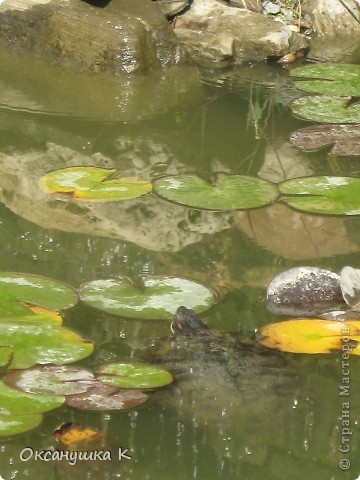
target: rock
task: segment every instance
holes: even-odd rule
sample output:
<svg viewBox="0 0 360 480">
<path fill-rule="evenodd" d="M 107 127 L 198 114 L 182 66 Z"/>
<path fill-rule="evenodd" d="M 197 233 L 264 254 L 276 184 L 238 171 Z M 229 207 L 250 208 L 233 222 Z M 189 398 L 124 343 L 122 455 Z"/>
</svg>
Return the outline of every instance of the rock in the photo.
<svg viewBox="0 0 360 480">
<path fill-rule="evenodd" d="M 337 0 L 304 0 L 302 9 L 304 14 L 309 14 L 312 18 L 314 31 L 320 36 L 324 35 L 328 36 L 341 35 L 355 35 L 359 36 L 360 32 L 360 6 L 358 1 L 347 1 L 345 2 Z M 341 44 L 341 41 L 332 39 L 330 43 Z"/>
<path fill-rule="evenodd" d="M 231 6 L 239 8 L 243 8 L 252 11 L 256 12 L 261 13 L 263 8 L 261 0 L 228 0 L 230 5 Z"/>
<path fill-rule="evenodd" d="M 171 17 L 179 13 L 189 6 L 190 0 L 152 0 L 155 1 L 158 6 L 163 14 L 167 17 Z"/>
<path fill-rule="evenodd" d="M 39 187 L 39 179 L 48 171 L 68 166 L 83 165 L 94 165 L 104 168 L 117 168 L 119 164 L 118 160 L 106 157 L 98 153 L 89 156 L 59 145 L 49 143 L 46 151 L 33 150 L 26 153 L 16 152 L 10 154 L 0 153 L 0 201 L 16 214 L 46 229 L 56 229 L 61 231 L 82 233 L 94 236 L 111 238 L 132 243 L 140 247 L 159 252 L 176 252 L 187 246 L 201 241 L 204 236 L 228 229 L 243 216 L 244 212 L 227 212 L 220 215 L 216 212 L 204 211 L 199 212 L 195 221 L 189 213 L 189 208 L 166 202 L 154 195 L 150 195 L 120 202 L 79 202 L 68 199 L 60 199 L 45 193 Z M 151 145 L 152 149 L 161 160 L 168 152 L 159 145 Z M 122 163 L 122 176 L 137 176 L 137 168 L 132 166 L 125 170 Z"/>
<path fill-rule="evenodd" d="M 4 0 L 0 5 L 0 19 L 1 29 L 0 48 L 4 51 L 13 51 L 18 53 L 33 54 L 57 63 L 75 66 L 82 71 L 109 73 L 113 75 L 135 73 L 145 73 L 179 63 L 183 57 L 181 48 L 170 26 L 154 2 L 144 2 L 140 0 L 118 0 L 111 2 L 104 8 L 98 8 L 77 0 Z"/>
<path fill-rule="evenodd" d="M 199 63 L 207 62 L 218 63 L 229 61 L 240 63 L 252 61 L 263 61 L 270 57 L 281 56 L 307 47 L 308 42 L 304 35 L 294 32 L 285 25 L 281 25 L 257 13 L 229 6 L 213 0 L 194 0 L 190 10 L 178 17 L 174 30 L 176 34 L 190 52 L 193 59 Z"/>
</svg>

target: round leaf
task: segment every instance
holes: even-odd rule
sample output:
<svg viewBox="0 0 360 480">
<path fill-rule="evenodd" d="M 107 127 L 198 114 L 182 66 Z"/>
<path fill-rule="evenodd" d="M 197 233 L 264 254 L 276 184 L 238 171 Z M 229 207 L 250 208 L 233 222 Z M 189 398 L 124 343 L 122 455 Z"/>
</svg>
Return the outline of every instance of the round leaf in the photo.
<svg viewBox="0 0 360 480">
<path fill-rule="evenodd" d="M 63 310 L 74 306 L 78 301 L 76 293 L 70 286 L 44 277 L 22 273 L 0 272 L 0 316 L 25 315 L 29 313 L 29 309 L 22 302 L 26 302 L 44 307 L 51 310 Z"/>
<path fill-rule="evenodd" d="M 98 372 L 102 375 L 97 378 L 103 382 L 103 383 L 122 388 L 158 388 L 170 384 L 173 380 L 172 375 L 166 370 L 159 367 L 149 365 L 120 363 L 118 364 L 109 364 L 101 367 Z"/>
<path fill-rule="evenodd" d="M 298 117 L 302 119 L 323 123 L 360 123 L 360 104 L 358 103 L 350 104 L 351 97 L 340 97 L 320 95 L 321 96 L 304 96 L 293 101 L 290 105 L 292 112 Z"/>
<path fill-rule="evenodd" d="M 24 370 L 13 370 L 6 374 L 3 380 L 10 387 L 29 393 L 45 395 L 67 395 L 86 392 L 93 384 L 95 377 L 90 371 L 70 366 L 62 366 L 48 365 L 50 366 L 36 367 Z"/>
<path fill-rule="evenodd" d="M 360 215 L 360 178 L 344 177 L 332 177 L 324 176 L 322 177 L 311 177 L 297 178 L 282 182 L 279 186 L 280 192 L 285 195 L 295 195 L 281 199 L 290 206 L 298 210 L 313 213 L 335 215 Z"/>
<path fill-rule="evenodd" d="M 122 200 L 134 198 L 141 196 L 150 192 L 152 187 L 150 182 L 133 177 L 125 178 L 111 178 L 115 173 L 117 169 L 105 169 L 94 167 L 69 167 L 50 172 L 41 178 L 40 185 L 45 192 L 50 193 L 62 193 L 70 195 L 72 198 L 88 200 L 107 201 Z"/>
<path fill-rule="evenodd" d="M 59 365 L 73 362 L 85 358 L 91 354 L 93 350 L 93 343 L 83 340 L 81 336 L 71 330 L 52 323 L 49 324 L 43 321 L 42 315 L 33 315 L 33 320 L 18 318 L 0 319 L 0 345 L 13 348 L 13 354 L 10 367 L 15 369 L 31 367 L 36 364 L 43 364 L 52 363 Z"/>
<path fill-rule="evenodd" d="M 198 312 L 202 312 L 210 308 L 214 302 L 214 295 L 211 290 L 197 282 L 183 278 L 161 276 L 155 277 L 145 277 L 143 288 L 137 288 L 125 278 L 95 280 L 84 284 L 80 287 L 79 294 L 80 298 L 84 303 L 112 314 L 119 315 L 130 318 L 147 319 L 168 319 L 172 317 L 179 305 L 184 305 Z"/>
<path fill-rule="evenodd" d="M 360 322 L 352 322 L 352 326 L 348 323 L 315 319 L 297 319 L 268 325 L 260 329 L 260 337 L 259 342 L 264 346 L 287 352 L 296 353 L 316 354 L 321 353 L 329 353 L 335 350 L 341 350 L 342 346 L 342 338 L 347 331 L 346 336 L 359 334 L 359 330 Z"/>
<path fill-rule="evenodd" d="M 296 87 L 306 92 L 324 94 L 329 95 L 360 96 L 360 66 L 349 64 L 327 64 L 309 65 L 297 68 L 291 70 L 290 74 L 292 77 L 301 78 L 301 80 L 295 82 Z"/>
<path fill-rule="evenodd" d="M 170 201 L 195 208 L 223 211 L 229 210 L 248 209 L 260 207 L 270 204 L 278 198 L 278 192 L 276 186 L 268 181 L 254 177 L 235 175 L 218 174 L 215 184 L 211 185 L 201 178 L 194 175 L 183 175 L 160 178 L 154 182 L 154 191 L 160 196 Z"/>
<path fill-rule="evenodd" d="M 0 382 L 0 415 L 17 415 L 41 413 L 55 409 L 59 407 L 64 403 L 65 399 L 63 396 L 51 395 L 34 395 L 16 390 L 9 387 L 2 382 Z"/>
<path fill-rule="evenodd" d="M 326 125 L 322 125 L 300 129 L 292 133 L 289 138 L 290 142 L 296 146 L 306 151 L 314 151 L 329 146 L 333 145 L 331 152 L 333 155 L 344 156 L 355 156 L 360 155 L 360 125 L 339 125 L 330 124 Z"/>
<path fill-rule="evenodd" d="M 98 381 L 96 386 L 87 391 L 86 393 L 74 395 L 70 395 L 66 397 L 66 405 L 83 410 L 98 410 L 96 411 L 122 410 L 135 407 L 143 403 L 148 399 L 148 395 L 137 389 L 119 389 L 118 387 L 110 386 Z"/>
<path fill-rule="evenodd" d="M 30 415 L 14 415 L 10 416 L 6 415 L 0 415 L 0 437 L 6 437 L 15 435 L 29 431 L 37 427 L 41 424 L 43 418 L 43 414 L 32 414 Z"/>
</svg>

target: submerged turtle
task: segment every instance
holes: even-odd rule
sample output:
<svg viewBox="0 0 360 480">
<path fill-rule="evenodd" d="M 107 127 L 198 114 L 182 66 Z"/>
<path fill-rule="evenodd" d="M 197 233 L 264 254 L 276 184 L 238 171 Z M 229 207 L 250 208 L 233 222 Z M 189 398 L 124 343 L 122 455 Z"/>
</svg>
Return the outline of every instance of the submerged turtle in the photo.
<svg viewBox="0 0 360 480">
<path fill-rule="evenodd" d="M 153 342 L 150 351 L 151 362 L 160 364 L 171 371 L 175 378 L 173 385 L 157 395 L 175 410 L 179 419 L 183 419 L 185 423 L 190 419 L 192 429 L 195 425 L 206 429 L 206 436 L 216 452 L 234 459 L 245 458 L 247 462 L 261 463 L 265 460 L 267 444 L 274 443 L 279 447 L 274 431 L 286 430 L 290 416 L 294 414 L 294 407 L 299 387 L 298 378 L 292 364 L 280 353 L 257 345 L 253 339 L 246 339 L 237 333 L 212 330 L 191 310 L 181 305 L 177 310 L 172 322 L 173 335 Z M 286 435 L 282 434 L 281 443 L 285 441 Z M 248 451 L 253 452 L 250 458 Z"/>
<path fill-rule="evenodd" d="M 220 331 L 209 329 L 207 325 L 193 310 L 180 306 L 177 310 L 171 324 L 173 335 L 154 343 L 152 350 L 153 360 L 159 363 L 167 364 L 174 373 L 189 373 L 193 375 L 210 375 L 213 380 L 215 373 L 220 375 L 222 380 L 227 379 L 230 383 L 244 382 L 244 377 L 249 378 L 256 382 L 257 375 L 264 377 L 271 374 L 273 385 L 281 382 L 282 378 L 288 370 L 289 364 L 281 354 L 257 345 L 253 338 L 245 338 L 239 333 Z"/>
</svg>

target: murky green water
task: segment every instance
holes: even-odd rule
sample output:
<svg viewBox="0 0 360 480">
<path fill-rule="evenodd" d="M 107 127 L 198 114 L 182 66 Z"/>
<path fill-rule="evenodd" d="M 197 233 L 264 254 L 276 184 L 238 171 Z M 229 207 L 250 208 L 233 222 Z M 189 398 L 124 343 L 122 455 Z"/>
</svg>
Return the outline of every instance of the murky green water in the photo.
<svg viewBox="0 0 360 480">
<path fill-rule="evenodd" d="M 264 307 L 265 286 L 273 274 L 296 265 L 315 265 L 338 271 L 345 265 L 358 266 L 360 258 L 360 218 L 315 216 L 297 212 L 279 203 L 247 212 L 203 212 L 167 203 L 153 195 L 121 203 L 93 204 L 68 202 L 47 197 L 38 187 L 39 178 L 47 171 L 69 165 L 116 166 L 124 175 L 152 179 L 164 174 L 197 173 L 209 179 L 218 172 L 254 175 L 276 182 L 289 178 L 319 174 L 360 176 L 358 159 L 329 157 L 327 151 L 306 154 L 288 145 L 287 139 L 292 130 L 308 124 L 292 117 L 286 103 L 298 94 L 280 66 L 243 67 L 231 72 L 207 72 L 202 75 L 186 68 L 135 82 L 88 78 L 18 59 L 1 58 L 0 81 L 0 243 L 1 247 L 0 270 L 37 273 L 78 286 L 85 281 L 117 275 L 164 274 L 189 277 L 202 282 L 218 293 L 218 303 L 207 317 L 210 327 L 245 332 L 276 320 Z M 217 410 L 205 395 L 186 392 L 187 400 L 159 391 L 146 405 L 133 411 L 107 414 L 81 412 L 65 407 L 46 415 L 43 425 L 33 433 L 2 441 L 0 475 L 4 478 L 95 479 L 101 478 L 148 479 L 272 479 L 304 478 L 356 480 L 360 473 L 357 449 L 359 442 L 359 362 L 354 358 L 350 367 L 350 396 L 339 396 L 339 386 L 344 374 L 339 354 L 309 358 L 289 357 L 299 374 L 287 389 L 278 391 L 270 384 L 265 395 L 261 376 L 246 384 L 245 403 L 218 395 L 225 408 Z M 94 368 L 98 362 L 133 359 L 144 340 L 165 335 L 169 331 L 167 322 L 144 323 L 106 316 L 79 306 L 66 314 L 66 323 L 96 343 L 96 354 L 82 363 Z M 118 448 L 129 448 L 133 459 L 95 461 L 70 467 L 66 462 L 21 461 L 20 452 L 27 447 L 40 450 L 54 444 L 51 433 L 59 424 L 71 421 L 103 430 Z M 341 458 L 350 461 L 349 470 L 338 467 Z M 213 387 L 208 396 L 218 396 Z"/>
</svg>

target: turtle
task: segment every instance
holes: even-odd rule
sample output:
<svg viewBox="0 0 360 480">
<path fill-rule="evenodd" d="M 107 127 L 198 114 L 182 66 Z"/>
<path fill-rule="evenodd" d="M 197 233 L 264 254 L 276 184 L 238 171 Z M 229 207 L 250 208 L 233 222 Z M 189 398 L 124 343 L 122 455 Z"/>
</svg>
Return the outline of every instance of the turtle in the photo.
<svg viewBox="0 0 360 480">
<path fill-rule="evenodd" d="M 287 430 L 289 416 L 294 414 L 294 406 L 300 386 L 297 370 L 287 356 L 281 353 L 258 345 L 252 336 L 246 337 L 238 333 L 211 329 L 193 310 L 180 306 L 176 311 L 171 323 L 172 334 L 152 341 L 147 353 L 147 359 L 168 369 L 174 376 L 173 384 L 157 394 L 157 399 L 163 402 L 176 413 L 176 417 L 185 423 L 190 422 L 190 428 L 206 428 L 206 436 L 212 447 L 218 454 L 234 459 L 242 458 L 247 462 L 259 464 L 266 460 L 267 444 L 277 442 L 278 438 L 273 435 L 275 431 Z M 286 450 L 286 434 L 281 434 L 279 447 Z"/>
<path fill-rule="evenodd" d="M 246 337 L 239 333 L 210 329 L 206 323 L 191 309 L 184 306 L 179 306 L 171 322 L 172 335 L 153 342 L 152 347 L 152 360 L 158 363 L 167 364 L 168 368 L 176 375 L 181 375 L 183 379 L 186 374 L 200 376 L 209 376 L 214 377 L 215 373 L 219 374 L 222 380 L 243 387 L 245 378 L 254 382 L 260 374 L 262 378 L 271 375 L 273 386 L 282 382 L 284 376 L 289 373 L 289 363 L 282 354 L 256 344 L 254 336 L 250 335 Z"/>
</svg>

